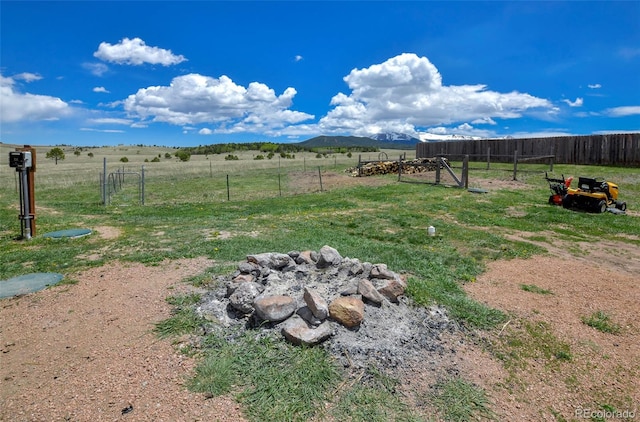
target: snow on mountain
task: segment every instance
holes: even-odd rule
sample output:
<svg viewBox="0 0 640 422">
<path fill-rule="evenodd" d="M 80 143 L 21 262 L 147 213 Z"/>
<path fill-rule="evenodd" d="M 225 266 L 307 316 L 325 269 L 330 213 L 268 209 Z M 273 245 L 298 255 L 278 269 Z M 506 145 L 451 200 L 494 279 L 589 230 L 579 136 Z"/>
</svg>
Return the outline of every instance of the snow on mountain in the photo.
<svg viewBox="0 0 640 422">
<path fill-rule="evenodd" d="M 444 135 L 423 132 L 419 134 L 420 141 L 425 142 L 444 141 L 467 140 L 473 140 L 482 139 L 481 137 L 465 135 L 452 134 L 448 134 Z"/>
<path fill-rule="evenodd" d="M 432 142 L 437 141 L 469 140 L 480 139 L 480 137 L 464 135 L 450 134 L 443 135 L 424 132 L 418 133 L 418 137 L 396 132 L 382 132 L 384 133 L 379 133 L 369 136 L 369 138 L 380 141 L 388 142 L 407 143 Z"/>
<path fill-rule="evenodd" d="M 413 143 L 417 143 L 421 141 L 416 138 L 406 134 L 395 132 L 388 132 L 386 133 L 379 133 L 369 136 L 369 138 L 379 141 L 390 142 Z"/>
</svg>

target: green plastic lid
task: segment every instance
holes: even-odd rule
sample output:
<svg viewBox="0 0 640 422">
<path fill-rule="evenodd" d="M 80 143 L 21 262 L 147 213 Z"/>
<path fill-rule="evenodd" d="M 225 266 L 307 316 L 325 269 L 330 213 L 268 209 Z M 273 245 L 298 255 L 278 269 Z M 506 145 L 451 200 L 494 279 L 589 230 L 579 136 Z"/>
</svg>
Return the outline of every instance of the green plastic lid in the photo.
<svg viewBox="0 0 640 422">
<path fill-rule="evenodd" d="M 55 273 L 33 273 L 15 277 L 7 280 L 0 281 L 0 298 L 12 297 L 18 295 L 25 294 L 41 290 L 47 287 L 58 283 L 65 277 L 61 274 Z"/>
</svg>

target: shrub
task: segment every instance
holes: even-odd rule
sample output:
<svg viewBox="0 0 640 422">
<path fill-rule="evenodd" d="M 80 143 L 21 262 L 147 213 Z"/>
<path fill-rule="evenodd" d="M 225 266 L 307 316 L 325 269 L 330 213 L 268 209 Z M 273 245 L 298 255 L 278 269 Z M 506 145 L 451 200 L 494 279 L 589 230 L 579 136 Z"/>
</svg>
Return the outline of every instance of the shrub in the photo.
<svg viewBox="0 0 640 422">
<path fill-rule="evenodd" d="M 125 163 L 127 163 L 129 161 L 127 157 L 126 156 L 119 159 L 121 160 L 118 161 Z"/>
<path fill-rule="evenodd" d="M 187 151 L 183 150 L 180 150 L 176 152 L 175 155 L 180 161 L 185 162 L 190 160 L 191 155 L 192 154 Z"/>
</svg>

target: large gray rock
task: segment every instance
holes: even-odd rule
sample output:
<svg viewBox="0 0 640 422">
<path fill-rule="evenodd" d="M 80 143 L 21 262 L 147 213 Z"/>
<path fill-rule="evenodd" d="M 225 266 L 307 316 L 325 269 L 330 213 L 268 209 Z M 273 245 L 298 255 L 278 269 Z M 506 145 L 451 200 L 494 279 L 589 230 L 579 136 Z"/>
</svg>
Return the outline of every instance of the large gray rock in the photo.
<svg viewBox="0 0 640 422">
<path fill-rule="evenodd" d="M 358 293 L 360 294 L 365 298 L 374 303 L 379 305 L 383 302 L 385 297 L 379 292 L 376 289 L 373 285 L 370 280 L 366 279 L 360 279 L 358 286 Z"/>
<path fill-rule="evenodd" d="M 298 317 L 292 317 L 283 324 L 282 333 L 287 340 L 296 345 L 315 345 L 320 343 L 330 337 L 333 333 L 330 323 L 326 321 L 316 328 L 309 327 L 305 321 Z"/>
<path fill-rule="evenodd" d="M 246 261 L 241 263 L 238 266 L 238 271 L 243 274 L 251 274 L 257 277 L 260 275 L 260 267 L 255 263 Z"/>
<path fill-rule="evenodd" d="M 258 316 L 263 320 L 277 322 L 285 320 L 289 317 L 296 311 L 297 305 L 294 299 L 288 296 L 279 295 L 277 296 L 271 296 L 259 297 L 254 301 L 253 306 Z"/>
<path fill-rule="evenodd" d="M 324 298 L 316 292 L 311 290 L 305 286 L 303 298 L 305 302 L 316 318 L 323 320 L 328 317 L 328 305 Z"/>
<path fill-rule="evenodd" d="M 262 267 L 265 267 L 271 269 L 282 269 L 282 268 L 295 265 L 295 263 L 291 257 L 287 254 L 279 253 L 261 253 L 263 254 L 249 255 L 247 257 L 247 261 L 253 263 L 257 264 Z"/>
<path fill-rule="evenodd" d="M 329 246 L 325 245 L 320 250 L 318 259 L 316 265 L 319 268 L 325 268 L 339 265 L 342 261 L 342 257 L 337 250 Z"/>
<path fill-rule="evenodd" d="M 253 312 L 253 303 L 255 298 L 261 294 L 264 289 L 263 285 L 253 282 L 247 282 L 243 283 L 240 283 L 233 293 L 229 297 L 229 302 L 234 309 L 246 314 Z"/>
<path fill-rule="evenodd" d="M 396 278 L 396 274 L 388 269 L 386 264 L 375 264 L 371 270 L 370 278 L 387 279 L 392 279 Z"/>
</svg>

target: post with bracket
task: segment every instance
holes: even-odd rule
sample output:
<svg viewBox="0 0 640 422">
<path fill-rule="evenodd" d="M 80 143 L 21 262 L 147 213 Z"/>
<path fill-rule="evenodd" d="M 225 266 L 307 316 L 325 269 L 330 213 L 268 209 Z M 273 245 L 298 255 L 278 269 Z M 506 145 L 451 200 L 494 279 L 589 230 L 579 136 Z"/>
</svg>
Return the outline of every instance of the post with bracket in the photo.
<svg viewBox="0 0 640 422">
<path fill-rule="evenodd" d="M 36 149 L 26 144 L 23 148 L 17 148 L 9 153 L 9 163 L 10 167 L 15 168 L 19 175 L 20 211 L 19 218 L 21 222 L 21 238 L 29 240 L 36 235 L 36 228 L 35 219 L 36 215 L 35 206 L 35 189 Z"/>
</svg>

